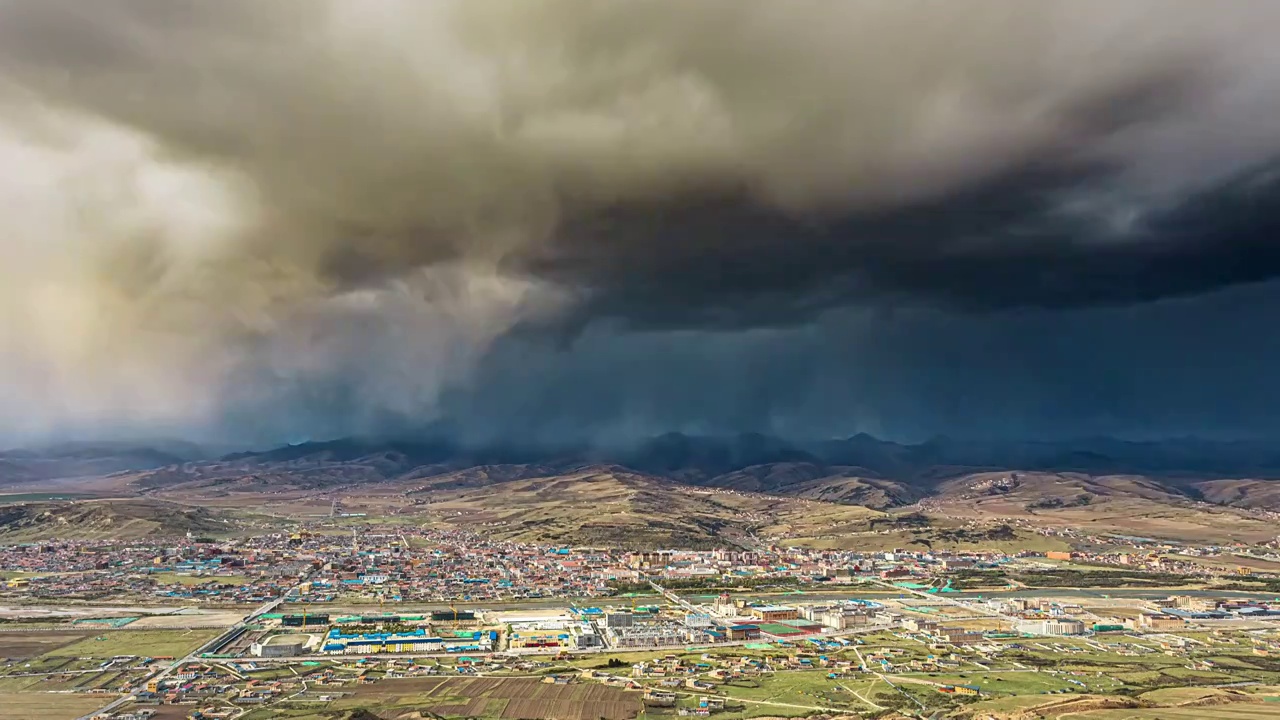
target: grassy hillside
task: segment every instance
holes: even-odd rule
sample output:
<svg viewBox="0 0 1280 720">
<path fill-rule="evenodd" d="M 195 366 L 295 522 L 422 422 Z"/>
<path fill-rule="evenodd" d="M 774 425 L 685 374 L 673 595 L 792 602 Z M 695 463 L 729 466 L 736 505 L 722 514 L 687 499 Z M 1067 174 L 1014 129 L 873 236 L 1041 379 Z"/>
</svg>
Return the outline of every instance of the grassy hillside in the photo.
<svg viewBox="0 0 1280 720">
<path fill-rule="evenodd" d="M 154 535 L 175 536 L 190 532 L 197 535 L 216 535 L 234 531 L 237 526 L 230 517 L 201 508 L 195 508 L 143 499 L 120 499 L 70 502 L 35 502 L 0 506 L 0 541 L 8 543 L 70 537 L 85 539 L 98 538 L 128 539 Z"/>
<path fill-rule="evenodd" d="M 616 467 L 589 467 L 572 473 L 490 484 L 480 487 L 440 492 L 432 502 L 432 512 L 441 522 L 484 526 L 487 531 L 501 536 L 539 542 L 614 545 L 629 547 L 681 546 L 686 547 L 709 547 L 751 542 L 750 533 L 764 530 L 805 532 L 833 524 L 862 521 L 875 512 L 864 508 L 719 489 L 696 488 Z"/>
</svg>

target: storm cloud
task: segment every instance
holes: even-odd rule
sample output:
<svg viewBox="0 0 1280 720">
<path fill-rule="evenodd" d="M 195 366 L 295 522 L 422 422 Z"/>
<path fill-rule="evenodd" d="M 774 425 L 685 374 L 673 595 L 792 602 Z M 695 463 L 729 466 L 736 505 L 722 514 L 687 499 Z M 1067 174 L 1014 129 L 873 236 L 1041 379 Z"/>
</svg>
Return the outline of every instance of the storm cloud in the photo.
<svg viewBox="0 0 1280 720">
<path fill-rule="evenodd" d="M 1228 295 L 1279 276 L 1280 53 L 1272 39 L 1280 8 L 1250 0 L 1034 3 L 988 0 L 967 3 L 716 0 L 701 2 L 310 0 L 195 2 L 184 0 L 0 1 L 0 252 L 0 402 L 0 434 L 22 438 L 57 432 L 233 432 L 270 437 L 343 433 L 445 418 L 483 435 L 514 417 L 580 434 L 584 426 L 791 427 L 811 433 L 880 426 L 897 433 L 927 431 L 930 402 L 893 389 L 944 382 L 945 363 L 922 363 L 917 338 L 954 325 L 994 343 L 1017 327 L 1073 327 L 1085 318 L 1124 336 L 1122 318 L 1209 317 L 1195 297 Z M 797 349 L 842 361 L 817 375 L 838 386 L 874 388 L 856 412 L 796 401 L 796 376 L 772 361 Z M 657 369 L 707 389 L 699 412 L 659 393 L 669 410 L 635 409 Z M 1149 421 L 1149 410 L 1108 409 L 1118 426 Z M 628 371 L 631 352 L 653 360 Z"/>
</svg>

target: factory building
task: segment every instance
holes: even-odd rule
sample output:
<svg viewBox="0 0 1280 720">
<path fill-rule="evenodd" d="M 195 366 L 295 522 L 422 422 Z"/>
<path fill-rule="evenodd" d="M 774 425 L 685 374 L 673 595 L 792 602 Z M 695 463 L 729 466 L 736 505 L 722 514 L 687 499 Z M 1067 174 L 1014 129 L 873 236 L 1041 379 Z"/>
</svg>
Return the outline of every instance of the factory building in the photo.
<svg viewBox="0 0 1280 720">
<path fill-rule="evenodd" d="M 329 614 L 301 614 L 283 615 L 280 619 L 281 625 L 286 627 L 327 626 L 331 623 Z"/>
<path fill-rule="evenodd" d="M 410 632 L 364 633 L 346 634 L 337 629 L 330 630 L 321 649 L 328 654 L 358 654 L 425 652 L 491 652 L 498 639 L 498 632 L 491 631 L 455 632 L 451 637 L 430 636 L 423 627 Z"/>
<path fill-rule="evenodd" d="M 603 641 L 590 622 L 574 620 L 548 620 L 543 621 L 511 623 L 508 644 L 510 649 L 554 648 L 567 649 L 583 649 L 603 646 Z"/>
</svg>

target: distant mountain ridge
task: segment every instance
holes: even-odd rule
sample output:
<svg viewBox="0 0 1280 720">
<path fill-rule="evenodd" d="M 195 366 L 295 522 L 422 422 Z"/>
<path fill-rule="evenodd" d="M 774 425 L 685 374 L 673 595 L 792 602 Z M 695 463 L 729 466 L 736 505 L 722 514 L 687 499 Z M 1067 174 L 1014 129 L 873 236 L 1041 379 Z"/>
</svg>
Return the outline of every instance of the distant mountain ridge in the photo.
<svg viewBox="0 0 1280 720">
<path fill-rule="evenodd" d="M 1221 478 L 1280 479 L 1280 443 L 1267 441 L 1211 441 L 1189 438 L 1142 442 L 1103 437 L 1058 441 L 974 441 L 940 437 L 916 444 L 904 444 L 860 434 L 842 439 L 795 441 L 754 433 L 720 436 L 700 436 L 672 432 L 623 447 L 572 445 L 554 447 L 514 444 L 467 445 L 444 437 L 387 439 L 355 437 L 282 446 L 268 450 L 239 452 L 210 459 L 197 446 L 168 443 L 159 448 L 121 443 L 72 443 L 40 449 L 0 452 L 0 482 L 17 482 L 185 466 L 231 466 L 244 473 L 256 470 L 297 471 L 346 465 L 361 467 L 369 477 L 390 478 L 416 472 L 440 472 L 480 466 L 526 465 L 561 471 L 597 464 L 616 465 L 697 485 L 728 485 L 746 482 L 765 489 L 801 472 L 805 483 L 831 477 L 854 477 L 925 486 L 950 477 L 981 471 L 1079 472 L 1094 475 L 1133 474 L 1178 481 Z M 745 471 L 773 466 L 791 468 L 783 474 L 763 470 Z"/>
<path fill-rule="evenodd" d="M 799 442 L 762 434 L 708 436 L 667 433 L 626 446 L 467 445 L 442 436 L 391 439 L 354 437 L 225 454 L 167 444 L 157 448 L 114 443 L 85 443 L 0 453 L 0 478 L 12 512 L 0 520 L 0 534 L 32 538 L 71 527 L 105 534 L 120 513 L 100 504 L 104 501 L 142 501 L 143 516 L 165 502 L 187 507 L 251 508 L 280 503 L 325 513 L 337 498 L 377 497 L 415 518 L 423 514 L 465 527 L 481 524 L 509 537 L 555 542 L 704 547 L 721 542 L 737 543 L 753 532 L 785 538 L 800 532 L 821 542 L 864 542 L 874 517 L 923 514 L 947 522 L 1022 523 L 1021 527 L 1075 527 L 1156 537 L 1238 539 L 1272 538 L 1280 509 L 1280 454 L 1270 442 L 1214 442 L 1192 439 L 1134 442 L 1105 438 L 1039 442 L 966 441 L 942 437 L 911 445 L 866 436 Z M 89 499 L 42 499 L 51 489 L 72 494 L 83 489 Z M 943 542 L 944 536 L 910 536 L 891 542 Z M 138 533 L 168 532 L 166 526 L 131 523 Z M 82 513 L 81 502 L 98 505 L 92 514 Z"/>
<path fill-rule="evenodd" d="M 940 437 L 918 444 L 904 444 L 860 434 L 848 438 L 808 442 L 792 442 L 769 436 L 750 434 L 725 437 L 702 437 L 670 433 L 639 444 L 634 450 L 619 452 L 618 463 L 653 472 L 695 472 L 717 475 L 755 465 L 798 462 L 864 469 L 870 475 L 891 480 L 908 481 L 972 472 L 976 469 L 1081 472 L 1095 474 L 1137 474 L 1176 477 L 1243 476 L 1280 478 L 1280 441 L 1208 441 L 1191 438 L 1141 442 L 1102 437 L 1059 441 L 973 441 Z"/>
</svg>

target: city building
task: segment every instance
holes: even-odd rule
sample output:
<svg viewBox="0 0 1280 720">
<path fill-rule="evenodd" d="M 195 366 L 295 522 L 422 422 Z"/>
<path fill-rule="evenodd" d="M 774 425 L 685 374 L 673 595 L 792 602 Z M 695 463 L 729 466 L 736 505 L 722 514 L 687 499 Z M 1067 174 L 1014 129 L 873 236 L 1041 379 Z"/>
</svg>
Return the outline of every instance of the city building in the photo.
<svg viewBox="0 0 1280 720">
<path fill-rule="evenodd" d="M 1016 629 L 1021 633 L 1034 635 L 1059 636 L 1079 635 L 1085 633 L 1085 625 L 1082 621 L 1066 618 L 1050 618 L 1046 619 L 1024 620 L 1019 622 Z"/>
<path fill-rule="evenodd" d="M 797 608 L 789 606 L 758 606 L 749 608 L 751 616 L 763 622 L 769 623 L 782 621 L 799 619 L 800 615 Z"/>
</svg>

